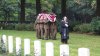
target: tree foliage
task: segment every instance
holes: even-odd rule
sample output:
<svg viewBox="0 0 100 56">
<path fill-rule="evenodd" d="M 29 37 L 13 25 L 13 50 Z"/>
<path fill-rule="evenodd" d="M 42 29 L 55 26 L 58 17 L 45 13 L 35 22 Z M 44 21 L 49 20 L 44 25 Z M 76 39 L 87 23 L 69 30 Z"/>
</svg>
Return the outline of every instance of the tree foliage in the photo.
<svg viewBox="0 0 100 56">
<path fill-rule="evenodd" d="M 65 8 L 67 8 L 67 12 L 66 12 L 69 19 L 73 19 L 83 21 L 81 22 L 86 22 L 91 21 L 91 19 L 95 13 L 96 9 L 96 0 L 67 0 L 66 5 L 67 3 L 67 7 Z M 0 0 L 0 20 L 3 20 L 10 21 L 8 20 L 13 21 L 18 21 L 20 17 L 19 16 L 21 11 L 20 6 L 21 5 L 20 0 L 10 0 L 12 1 L 6 0 Z M 52 12 L 52 11 L 57 14 L 57 18 L 61 18 L 61 0 L 40 0 L 41 4 L 41 8 L 47 10 L 48 12 Z M 25 20 L 28 21 L 34 21 L 35 19 L 33 18 L 36 18 L 36 1 L 38 0 L 26 0 L 25 5 L 26 3 L 25 8 Z M 3 16 L 4 15 L 6 16 Z"/>
<path fill-rule="evenodd" d="M 77 19 L 85 23 L 90 22 L 93 15 L 95 15 L 95 13 L 96 9 L 95 11 L 94 1 L 92 0 L 68 0 L 67 4 L 68 6 L 68 10 L 72 12 L 70 13 L 69 11 L 70 15 L 70 18 L 76 18 L 77 21 Z M 71 13 L 72 13 L 72 14 L 71 15 Z"/>
</svg>

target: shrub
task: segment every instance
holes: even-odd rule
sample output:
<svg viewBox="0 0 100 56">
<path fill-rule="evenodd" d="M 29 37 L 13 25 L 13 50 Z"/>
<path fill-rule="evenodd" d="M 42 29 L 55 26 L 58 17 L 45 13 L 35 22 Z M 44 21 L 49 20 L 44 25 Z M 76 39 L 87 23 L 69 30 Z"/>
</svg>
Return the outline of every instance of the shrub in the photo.
<svg viewBox="0 0 100 56">
<path fill-rule="evenodd" d="M 0 29 L 3 30 L 1 29 L 8 30 L 14 30 L 15 28 L 15 24 L 13 23 L 0 23 Z"/>
<path fill-rule="evenodd" d="M 34 29 L 34 25 L 32 23 L 28 24 L 22 23 L 24 24 L 18 23 L 19 24 L 9 23 L 0 23 L 0 29 L 9 30 L 18 30 L 23 31 L 21 30 L 29 31 L 33 31 Z"/>
<path fill-rule="evenodd" d="M 94 17 L 91 22 L 91 24 L 93 32 L 96 32 L 94 33 L 100 34 L 100 17 Z"/>
<path fill-rule="evenodd" d="M 21 23 L 15 25 L 15 30 L 25 30 L 25 25 L 27 24 L 19 24 Z"/>
<path fill-rule="evenodd" d="M 2 23 L 0 23 L 0 29 L 2 30 L 4 26 L 4 24 Z"/>
<path fill-rule="evenodd" d="M 9 24 L 4 24 L 3 29 L 6 30 L 14 30 L 15 28 L 15 24 L 11 23 Z"/>
<path fill-rule="evenodd" d="M 74 20 L 70 20 L 69 23 L 69 30 L 72 31 L 73 31 L 73 28 L 77 25 L 81 24 L 81 22 Z"/>
<path fill-rule="evenodd" d="M 76 25 L 73 29 L 73 31 L 78 32 L 79 32 L 79 25 Z"/>
<path fill-rule="evenodd" d="M 92 30 L 91 25 L 92 24 L 83 24 L 79 26 L 79 31 L 82 33 L 87 33 L 92 31 L 91 28 Z"/>
<path fill-rule="evenodd" d="M 31 24 L 26 24 L 25 29 L 25 30 L 32 31 L 34 30 L 34 26 L 31 22 Z"/>
<path fill-rule="evenodd" d="M 24 24 L 16 24 L 15 26 L 15 30 L 20 30 L 20 31 L 24 30 L 29 31 L 33 31 L 34 29 L 34 27 L 32 23 L 30 24 L 26 24 L 22 23 Z"/>
</svg>

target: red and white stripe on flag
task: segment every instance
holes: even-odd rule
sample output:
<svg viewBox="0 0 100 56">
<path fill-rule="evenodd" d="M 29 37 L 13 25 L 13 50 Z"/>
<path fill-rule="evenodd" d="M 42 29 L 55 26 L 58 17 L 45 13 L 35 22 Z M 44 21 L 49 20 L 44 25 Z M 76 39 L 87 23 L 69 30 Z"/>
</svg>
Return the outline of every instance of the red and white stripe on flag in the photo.
<svg viewBox="0 0 100 56">
<path fill-rule="evenodd" d="M 39 17 L 40 21 L 43 20 L 47 19 L 47 14 L 43 13 L 41 13 L 40 15 L 39 13 Z"/>
<path fill-rule="evenodd" d="M 55 22 L 56 20 L 56 16 L 54 15 L 50 15 L 49 13 L 48 18 L 50 22 Z"/>
</svg>

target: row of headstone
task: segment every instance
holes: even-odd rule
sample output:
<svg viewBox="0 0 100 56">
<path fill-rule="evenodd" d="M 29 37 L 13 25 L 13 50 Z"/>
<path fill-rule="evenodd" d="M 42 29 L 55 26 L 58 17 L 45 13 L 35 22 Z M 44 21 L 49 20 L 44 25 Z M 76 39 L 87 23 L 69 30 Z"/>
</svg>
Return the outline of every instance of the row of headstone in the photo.
<svg viewBox="0 0 100 56">
<path fill-rule="evenodd" d="M 4 53 L 7 52 L 7 49 L 9 53 L 13 53 L 13 36 L 8 36 L 8 40 L 7 41 L 7 36 L 5 35 L 3 35 L 1 39 L 1 42 L 2 46 L 1 44 L 2 50 Z M 46 42 L 46 56 L 54 56 L 54 44 L 51 42 Z M 41 41 L 37 40 L 35 40 L 34 43 L 34 56 L 41 56 Z M 63 45 L 60 45 L 60 56 L 69 56 L 69 45 L 65 44 L 61 44 Z M 30 54 L 30 39 L 24 39 L 24 56 L 29 56 Z M 16 37 L 16 56 L 21 56 L 21 38 L 20 37 Z M 87 48 L 79 48 L 78 51 L 78 56 L 90 56 L 90 50 Z M 8 41 L 8 45 L 7 44 Z M 7 48 L 8 47 L 8 50 Z"/>
</svg>

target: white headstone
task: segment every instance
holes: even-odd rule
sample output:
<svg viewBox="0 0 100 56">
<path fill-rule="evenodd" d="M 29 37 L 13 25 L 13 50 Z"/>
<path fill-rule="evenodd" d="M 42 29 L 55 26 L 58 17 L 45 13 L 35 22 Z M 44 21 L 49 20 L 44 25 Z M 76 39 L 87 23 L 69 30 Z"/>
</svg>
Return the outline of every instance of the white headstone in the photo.
<svg viewBox="0 0 100 56">
<path fill-rule="evenodd" d="M 3 52 L 6 52 L 7 50 L 7 36 L 6 35 L 2 35 L 1 42 L 1 47 Z"/>
<path fill-rule="evenodd" d="M 41 42 L 39 40 L 35 40 L 34 43 L 34 56 L 41 56 Z"/>
<path fill-rule="evenodd" d="M 26 56 L 30 55 L 30 39 L 24 39 L 24 56 Z"/>
<path fill-rule="evenodd" d="M 2 35 L 2 39 L 5 44 L 7 42 L 7 38 L 6 35 Z"/>
<path fill-rule="evenodd" d="M 46 56 L 54 56 L 54 47 L 52 42 L 47 42 L 46 45 Z"/>
<path fill-rule="evenodd" d="M 21 56 L 21 38 L 17 37 L 16 40 L 16 55 Z"/>
<path fill-rule="evenodd" d="M 60 56 L 69 56 L 69 45 L 63 44 L 61 45 L 60 46 Z"/>
<path fill-rule="evenodd" d="M 13 36 L 8 36 L 8 49 L 9 53 L 13 53 Z"/>
<path fill-rule="evenodd" d="M 79 48 L 78 51 L 78 56 L 90 56 L 90 50 L 87 48 Z"/>
</svg>

